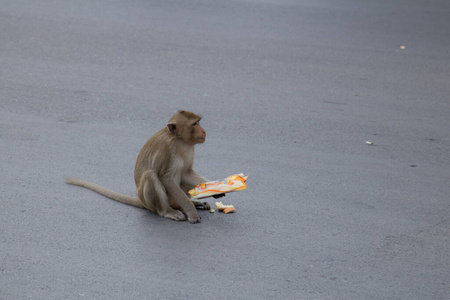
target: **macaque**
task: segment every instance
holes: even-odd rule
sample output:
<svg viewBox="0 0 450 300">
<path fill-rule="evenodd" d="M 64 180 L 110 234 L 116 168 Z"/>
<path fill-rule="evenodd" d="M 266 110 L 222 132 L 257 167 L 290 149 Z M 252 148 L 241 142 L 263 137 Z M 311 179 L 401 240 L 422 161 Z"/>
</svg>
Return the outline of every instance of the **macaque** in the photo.
<svg viewBox="0 0 450 300">
<path fill-rule="evenodd" d="M 172 116 L 167 125 L 152 136 L 142 148 L 136 162 L 134 174 L 137 198 L 121 194 L 107 189 L 91 182 L 76 178 L 67 178 L 66 183 L 80 186 L 90 189 L 107 197 L 123 203 L 147 209 L 161 216 L 171 219 L 181 221 L 187 220 L 192 223 L 200 223 L 201 219 L 196 208 L 210 210 L 209 202 L 191 200 L 187 192 L 199 184 L 208 181 L 193 170 L 194 156 L 194 146 L 205 142 L 206 132 L 200 125 L 200 116 L 190 112 L 181 110 Z M 213 196 L 216 198 L 223 197 L 224 194 Z"/>
</svg>

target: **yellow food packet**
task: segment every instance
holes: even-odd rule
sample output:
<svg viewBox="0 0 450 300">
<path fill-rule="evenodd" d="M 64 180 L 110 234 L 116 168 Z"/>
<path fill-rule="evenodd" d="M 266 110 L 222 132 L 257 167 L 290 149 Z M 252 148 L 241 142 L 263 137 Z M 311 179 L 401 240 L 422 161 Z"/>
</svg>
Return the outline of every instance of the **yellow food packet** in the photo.
<svg viewBox="0 0 450 300">
<path fill-rule="evenodd" d="M 248 175 L 244 177 L 244 174 L 236 174 L 229 176 L 223 180 L 217 181 L 213 181 L 202 183 L 198 185 L 193 189 L 188 192 L 193 198 L 197 199 L 209 197 L 219 194 L 227 193 L 237 191 L 245 190 L 247 187 L 245 183 L 248 177 Z"/>
</svg>

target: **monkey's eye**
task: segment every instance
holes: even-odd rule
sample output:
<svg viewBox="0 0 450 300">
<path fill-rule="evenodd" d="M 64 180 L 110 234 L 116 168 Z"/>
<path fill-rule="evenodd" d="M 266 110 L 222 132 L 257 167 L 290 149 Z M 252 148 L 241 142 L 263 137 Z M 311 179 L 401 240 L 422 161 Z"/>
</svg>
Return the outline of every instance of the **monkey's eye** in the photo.
<svg viewBox="0 0 450 300">
<path fill-rule="evenodd" d="M 201 124 L 199 123 L 201 122 L 197 121 L 195 123 L 194 122 L 192 126 L 197 126 Z"/>
</svg>

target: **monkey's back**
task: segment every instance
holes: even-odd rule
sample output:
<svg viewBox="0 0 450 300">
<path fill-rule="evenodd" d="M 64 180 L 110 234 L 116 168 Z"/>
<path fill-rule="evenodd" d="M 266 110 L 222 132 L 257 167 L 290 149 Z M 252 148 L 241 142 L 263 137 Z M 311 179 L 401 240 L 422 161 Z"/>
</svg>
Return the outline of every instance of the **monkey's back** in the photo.
<svg viewBox="0 0 450 300">
<path fill-rule="evenodd" d="M 146 143 L 142 148 L 137 158 L 135 166 L 135 173 L 134 171 L 136 187 L 138 187 L 142 175 L 145 171 L 150 170 L 157 170 L 159 171 L 157 175 L 160 176 L 166 172 L 169 167 L 168 163 L 170 159 L 168 159 L 172 154 L 171 152 L 174 150 L 171 144 L 174 138 L 171 134 L 167 127 L 164 128 L 155 133 Z"/>
</svg>

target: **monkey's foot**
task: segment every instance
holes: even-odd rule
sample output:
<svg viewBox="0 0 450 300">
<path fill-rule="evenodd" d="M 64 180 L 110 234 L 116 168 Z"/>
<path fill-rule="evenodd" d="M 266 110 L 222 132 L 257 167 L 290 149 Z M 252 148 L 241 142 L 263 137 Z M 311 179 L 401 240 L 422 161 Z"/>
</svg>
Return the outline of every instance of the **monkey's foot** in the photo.
<svg viewBox="0 0 450 300">
<path fill-rule="evenodd" d="M 195 208 L 192 210 L 190 210 L 187 212 L 184 211 L 184 213 L 186 216 L 187 220 L 191 223 L 201 223 L 201 218 L 198 214 L 197 210 Z M 180 210 L 182 211 L 184 210 Z"/>
<path fill-rule="evenodd" d="M 164 217 L 167 218 L 177 221 L 184 221 L 186 220 L 186 216 L 181 211 L 172 209 L 165 213 Z"/>
<path fill-rule="evenodd" d="M 188 217 L 188 221 L 193 224 L 196 223 L 201 223 L 201 217 L 197 215 L 198 216 Z"/>
</svg>

